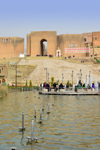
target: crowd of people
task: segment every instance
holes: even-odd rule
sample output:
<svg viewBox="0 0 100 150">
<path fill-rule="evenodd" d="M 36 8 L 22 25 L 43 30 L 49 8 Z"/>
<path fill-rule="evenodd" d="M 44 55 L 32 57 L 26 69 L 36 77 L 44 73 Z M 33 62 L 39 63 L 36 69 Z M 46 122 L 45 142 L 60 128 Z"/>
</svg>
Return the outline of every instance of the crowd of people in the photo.
<svg viewBox="0 0 100 150">
<path fill-rule="evenodd" d="M 68 88 L 73 89 L 73 86 L 75 90 L 76 93 L 77 91 L 77 89 L 80 88 L 93 89 L 95 89 L 95 85 L 93 82 L 91 87 L 89 84 L 87 86 L 84 82 L 83 85 L 80 79 L 78 83 L 78 84 L 74 86 L 73 85 L 69 82 L 68 81 L 65 85 L 62 83 L 58 84 L 57 82 L 54 82 L 53 85 L 50 85 L 50 83 L 43 82 L 45 83 L 41 84 L 40 83 L 40 87 L 44 88 L 48 90 L 48 92 L 52 90 L 50 89 L 54 89 L 54 91 L 56 91 L 62 89 L 70 89 Z"/>
</svg>

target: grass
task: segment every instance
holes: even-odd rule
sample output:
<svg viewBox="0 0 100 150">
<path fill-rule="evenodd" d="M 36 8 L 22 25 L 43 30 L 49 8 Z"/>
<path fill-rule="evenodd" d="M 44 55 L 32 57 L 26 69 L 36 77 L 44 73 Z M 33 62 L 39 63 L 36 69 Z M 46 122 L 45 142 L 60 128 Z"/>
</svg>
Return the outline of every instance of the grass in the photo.
<svg viewBox="0 0 100 150">
<path fill-rule="evenodd" d="M 100 62 L 95 56 L 94 58 L 98 64 L 99 62 L 100 64 Z"/>
<path fill-rule="evenodd" d="M 35 90 L 33 89 L 39 90 L 39 86 L 16 86 L 18 87 L 14 86 L 8 86 L 8 89 L 21 91 L 30 91 Z"/>
</svg>

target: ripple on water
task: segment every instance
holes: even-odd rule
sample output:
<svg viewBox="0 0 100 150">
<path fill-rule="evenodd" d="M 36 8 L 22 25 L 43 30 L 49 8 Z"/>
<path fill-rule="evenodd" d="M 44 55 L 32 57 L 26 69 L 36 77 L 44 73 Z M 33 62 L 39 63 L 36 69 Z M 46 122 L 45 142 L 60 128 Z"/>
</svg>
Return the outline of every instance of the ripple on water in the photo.
<svg viewBox="0 0 100 150">
<path fill-rule="evenodd" d="M 25 149 L 28 150 L 33 149 L 31 146 L 27 144 L 27 141 L 26 136 L 31 136 L 31 122 L 32 118 L 34 118 L 34 109 L 36 103 L 37 112 L 37 116 L 34 120 L 35 125 L 34 128 L 34 132 L 35 130 L 34 136 L 39 138 L 38 143 L 34 144 L 34 149 L 40 150 L 67 150 L 65 149 L 72 150 L 93 150 L 100 149 L 100 100 L 99 96 L 58 96 L 38 95 L 38 91 L 30 92 L 17 92 L 9 93 L 8 95 L 5 99 L 1 99 L 0 102 L 0 150 L 7 150 L 11 149 L 12 146 L 16 147 L 21 150 Z M 25 125 L 26 129 L 23 133 L 19 132 L 19 127 L 21 126 L 22 112 L 24 112 Z M 43 124 L 38 124 L 38 123 L 40 116 L 40 110 L 42 106 L 44 100 L 44 110 L 42 113 L 43 120 Z M 48 109 L 48 103 L 50 103 L 50 112 L 49 116 L 47 113 Z M 54 99 L 54 106 L 52 106 L 52 105 Z"/>
</svg>

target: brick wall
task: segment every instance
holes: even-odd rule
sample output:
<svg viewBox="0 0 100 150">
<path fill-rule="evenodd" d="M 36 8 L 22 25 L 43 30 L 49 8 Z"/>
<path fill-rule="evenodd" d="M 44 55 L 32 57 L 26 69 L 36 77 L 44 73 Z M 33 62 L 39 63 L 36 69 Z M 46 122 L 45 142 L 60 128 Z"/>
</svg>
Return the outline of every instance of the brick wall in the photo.
<svg viewBox="0 0 100 150">
<path fill-rule="evenodd" d="M 24 38 L 20 38 L 14 37 L 16 38 L 12 37 L 14 38 L 10 37 L 1 37 L 0 40 L 0 58 L 5 58 L 18 57 L 19 55 L 19 54 L 23 53 L 24 55 Z"/>
</svg>

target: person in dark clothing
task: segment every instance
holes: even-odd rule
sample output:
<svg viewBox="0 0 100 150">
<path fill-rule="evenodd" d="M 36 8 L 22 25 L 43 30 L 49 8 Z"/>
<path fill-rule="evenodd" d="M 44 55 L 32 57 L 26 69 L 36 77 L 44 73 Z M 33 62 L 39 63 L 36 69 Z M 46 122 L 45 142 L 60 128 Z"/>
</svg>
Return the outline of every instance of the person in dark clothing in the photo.
<svg viewBox="0 0 100 150">
<path fill-rule="evenodd" d="M 69 84 L 67 82 L 66 88 L 69 88 Z"/>
<path fill-rule="evenodd" d="M 57 85 L 56 82 L 53 84 L 54 91 L 57 91 L 57 87 L 55 86 Z"/>
<path fill-rule="evenodd" d="M 50 87 L 49 83 L 46 83 L 46 89 L 48 89 L 48 93 L 50 91 Z"/>
<path fill-rule="evenodd" d="M 82 85 L 81 81 L 80 79 L 78 85 L 79 83 L 81 87 Z"/>
<path fill-rule="evenodd" d="M 59 88 L 59 89 L 63 89 L 64 87 L 62 83 L 60 83 Z"/>
</svg>

